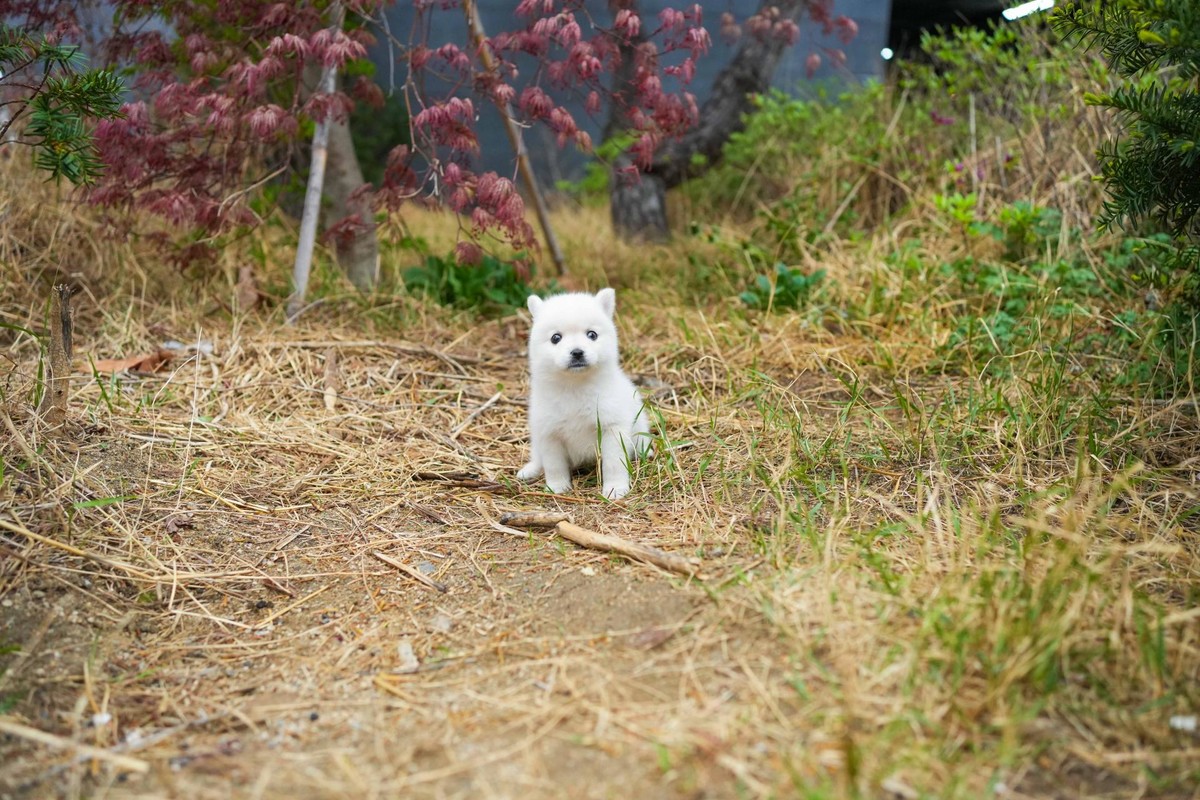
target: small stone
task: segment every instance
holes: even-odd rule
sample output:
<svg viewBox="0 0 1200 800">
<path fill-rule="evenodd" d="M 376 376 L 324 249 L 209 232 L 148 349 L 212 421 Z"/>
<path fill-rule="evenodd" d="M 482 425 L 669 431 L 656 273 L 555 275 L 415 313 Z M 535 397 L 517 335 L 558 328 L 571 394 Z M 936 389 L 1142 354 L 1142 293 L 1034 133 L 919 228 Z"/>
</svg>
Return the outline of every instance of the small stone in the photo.
<svg viewBox="0 0 1200 800">
<path fill-rule="evenodd" d="M 414 673 L 419 669 L 420 665 L 419 659 L 416 656 L 411 642 L 407 639 L 401 639 L 397 644 L 397 654 L 398 664 L 395 672 L 401 674 L 407 674 Z"/>
<path fill-rule="evenodd" d="M 443 633 L 449 633 L 453 626 L 453 621 L 446 613 L 437 613 L 430 622 L 429 626 L 432 631 Z"/>
</svg>

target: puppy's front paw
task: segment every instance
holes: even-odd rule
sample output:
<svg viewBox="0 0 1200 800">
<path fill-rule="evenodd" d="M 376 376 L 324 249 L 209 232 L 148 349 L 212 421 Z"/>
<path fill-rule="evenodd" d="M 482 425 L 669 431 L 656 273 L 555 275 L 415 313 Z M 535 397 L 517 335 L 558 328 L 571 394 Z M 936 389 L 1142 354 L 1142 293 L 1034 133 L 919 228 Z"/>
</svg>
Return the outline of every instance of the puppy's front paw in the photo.
<svg viewBox="0 0 1200 800">
<path fill-rule="evenodd" d="M 518 471 L 517 476 L 518 480 L 525 482 L 533 481 L 542 475 L 542 469 L 541 465 L 535 462 L 531 461 Z"/>
<path fill-rule="evenodd" d="M 562 494 L 570 491 L 572 487 L 570 479 L 569 478 L 563 481 L 552 481 L 548 480 L 546 485 L 553 494 Z"/>
<path fill-rule="evenodd" d="M 629 482 L 605 484 L 602 489 L 603 495 L 611 500 L 618 500 L 627 495 L 631 488 Z"/>
</svg>

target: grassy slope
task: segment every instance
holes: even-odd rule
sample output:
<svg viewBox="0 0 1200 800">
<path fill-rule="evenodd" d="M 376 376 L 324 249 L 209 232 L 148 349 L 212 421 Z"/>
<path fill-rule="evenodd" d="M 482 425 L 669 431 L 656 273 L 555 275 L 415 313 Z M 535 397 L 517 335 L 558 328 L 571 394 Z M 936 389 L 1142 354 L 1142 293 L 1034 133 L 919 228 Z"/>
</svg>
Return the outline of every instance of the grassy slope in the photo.
<svg viewBox="0 0 1200 800">
<path fill-rule="evenodd" d="M 1130 364 L 1154 343 L 1124 315 L 1138 300 L 1107 279 L 1103 241 L 1038 233 L 1024 255 L 963 223 L 949 195 L 915 192 L 887 226 L 793 236 L 811 196 L 826 211 L 852 192 L 866 193 L 846 210 L 865 218 L 896 183 L 859 182 L 853 158 L 830 151 L 770 172 L 803 177 L 792 224 L 749 185 L 712 186 L 677 209 L 704 219 L 733 208 L 728 222 L 656 249 L 615 243 L 601 209 L 562 210 L 556 217 L 578 288 L 617 285 L 625 364 L 652 391 L 664 441 L 623 505 L 599 501 L 591 475 L 561 499 L 511 483 L 524 455 L 523 319 L 444 310 L 394 289 L 359 300 L 328 272 L 317 275 L 318 304 L 293 329 L 280 325 L 290 233 L 277 227 L 228 247 L 205 280 L 180 281 L 147 246 L 110 241 L 100 221 L 7 163 L 0 172 L 0 323 L 41 329 L 46 286 L 58 271 L 78 272 L 76 381 L 66 434 L 41 431 L 27 412 L 39 354 L 30 336 L 2 328 L 0 645 L 21 648 L 0 658 L 0 702 L 18 723 L 145 760 L 149 773 L 129 776 L 18 736 L 0 739 L 0 787 L 28 794 L 220 797 L 428 796 L 433 797 L 1197 797 L 1196 737 L 1170 723 L 1197 714 L 1200 643 L 1196 497 L 1197 419 L 1190 393 L 1163 400 Z M 1017 197 L 1062 208 L 1066 232 L 1087 208 L 1085 149 L 1040 126 L 1021 140 L 1025 155 L 979 205 L 990 222 Z M 559 542 L 505 536 L 490 523 L 511 508 L 566 509 L 583 525 L 703 558 L 705 580 L 691 583 Z M 827 277 L 796 312 L 748 312 L 735 296 L 775 258 Z M 212 342 L 212 356 L 182 360 L 152 377 L 91 377 L 87 359 L 142 353 L 171 338 Z M 249 313 L 231 313 L 237 269 L 251 263 L 273 299 Z M 405 223 L 442 253 L 456 233 L 446 217 L 413 213 Z M 429 571 L 445 594 L 401 575 L 374 552 Z M 468 473 L 484 483 L 424 480 L 422 473 Z M 903 144 L 876 155 L 900 175 Z M 387 255 L 393 275 L 415 257 L 403 249 Z M 882 131 L 900 114 L 881 107 Z M 1088 275 L 1045 269 L 1062 261 Z"/>
<path fill-rule="evenodd" d="M 38 326 L 37 264 L 71 242 L 95 275 L 78 306 L 77 362 L 151 348 L 167 334 L 213 341 L 215 354 L 145 380 L 78 380 L 68 436 L 40 433 L 23 409 L 37 354 L 28 338 L 9 335 L 3 498 L 6 523 L 82 550 L 86 556 L 6 530 L 4 643 L 18 645 L 0 689 L 24 722 L 74 739 L 133 752 L 155 768 L 120 784 L 121 792 L 222 796 L 232 779 L 264 796 L 415 792 L 436 796 L 555 796 L 567 784 L 582 796 L 988 796 L 1191 796 L 1195 741 L 1168 726 L 1170 716 L 1195 713 L 1197 557 L 1192 476 L 1194 416 L 1188 404 L 1147 404 L 1115 395 L 1098 405 L 1093 378 L 1046 352 L 1015 355 L 1018 378 L 992 382 L 947 369 L 935 346 L 949 323 L 915 302 L 847 322 L 821 308 L 864 298 L 897 278 L 878 256 L 888 243 L 824 252 L 831 294 L 806 313 L 747 315 L 734 300 L 695 301 L 680 274 L 689 255 L 720 260 L 707 244 L 627 249 L 600 235 L 602 213 L 577 210 L 559 219 L 584 285 L 621 284 L 621 323 L 629 371 L 654 379 L 665 447 L 639 474 L 636 494 L 620 508 L 596 500 L 590 478 L 570 499 L 507 487 L 523 455 L 521 321 L 447 312 L 404 297 L 366 302 L 336 293 L 293 330 L 280 327 L 278 307 L 233 317 L 219 307 L 233 292 L 219 280 L 159 295 L 161 272 L 139 248 L 102 247 L 89 220 L 65 205 L 8 206 L 34 221 L 7 234 L 5 322 Z M 512 507 L 568 508 L 582 524 L 705 558 L 703 587 L 559 545 L 509 539 L 487 523 Z M 31 792 L 112 786 L 110 772 L 15 738 L 2 745 L 12 782 L 33 781 Z M 434 565 L 445 596 L 401 579 L 369 553 Z M 501 483 L 491 493 L 416 480 L 417 473 L 466 471 Z M 451 442 L 449 435 L 498 390 L 501 398 Z M 407 643 L 428 671 L 399 673 Z M 287 251 L 270 249 L 269 276 L 278 280 Z M 442 221 L 422 216 L 410 224 L 435 231 Z"/>
</svg>

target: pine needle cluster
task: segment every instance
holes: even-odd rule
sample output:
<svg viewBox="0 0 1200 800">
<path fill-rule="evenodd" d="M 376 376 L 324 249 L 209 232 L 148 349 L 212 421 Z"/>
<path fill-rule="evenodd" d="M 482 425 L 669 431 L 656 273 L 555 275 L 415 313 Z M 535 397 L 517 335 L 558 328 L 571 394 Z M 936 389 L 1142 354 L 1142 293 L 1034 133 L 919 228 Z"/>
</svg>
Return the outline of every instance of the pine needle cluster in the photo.
<svg viewBox="0 0 1200 800">
<path fill-rule="evenodd" d="M 74 184 L 92 184 L 104 168 L 95 150 L 90 123 L 95 119 L 119 117 L 123 86 L 111 71 L 85 68 L 86 61 L 78 47 L 55 43 L 21 30 L 0 24 L 0 147 L 22 144 L 32 147 L 35 165 L 57 179 L 64 177 Z"/>
<path fill-rule="evenodd" d="M 1128 129 L 1123 140 L 1103 144 L 1098 153 L 1109 196 L 1099 221 L 1105 226 L 1126 225 L 1148 218 L 1156 219 L 1178 238 L 1192 240 L 1200 238 L 1200 100 L 1196 84 L 1200 73 L 1200 5 L 1192 0 L 1124 0 L 1115 3 L 1097 2 L 1069 4 L 1055 15 L 1054 25 L 1066 40 L 1090 48 L 1099 48 L 1115 73 L 1127 78 L 1125 85 L 1108 94 L 1088 94 L 1087 101 L 1114 110 L 1123 117 Z"/>
</svg>

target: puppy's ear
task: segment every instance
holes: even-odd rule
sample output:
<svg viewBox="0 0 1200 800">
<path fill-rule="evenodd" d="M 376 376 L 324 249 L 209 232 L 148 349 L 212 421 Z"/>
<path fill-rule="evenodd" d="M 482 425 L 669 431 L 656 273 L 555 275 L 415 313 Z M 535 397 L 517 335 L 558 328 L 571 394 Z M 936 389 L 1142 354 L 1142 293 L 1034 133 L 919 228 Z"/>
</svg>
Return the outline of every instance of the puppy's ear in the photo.
<svg viewBox="0 0 1200 800">
<path fill-rule="evenodd" d="M 613 316 L 615 309 L 615 290 L 611 288 L 605 288 L 596 293 L 596 298 L 602 308 L 609 317 Z"/>
<path fill-rule="evenodd" d="M 527 307 L 530 313 L 534 317 L 536 317 L 543 303 L 543 299 L 536 295 L 530 295 L 527 300 Z"/>
</svg>

